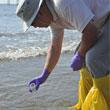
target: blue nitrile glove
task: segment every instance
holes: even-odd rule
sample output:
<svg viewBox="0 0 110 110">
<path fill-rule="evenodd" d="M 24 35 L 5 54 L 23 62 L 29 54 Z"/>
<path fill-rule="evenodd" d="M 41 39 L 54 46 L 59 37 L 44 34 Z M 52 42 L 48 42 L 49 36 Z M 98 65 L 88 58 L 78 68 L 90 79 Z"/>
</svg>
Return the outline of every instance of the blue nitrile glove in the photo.
<svg viewBox="0 0 110 110">
<path fill-rule="evenodd" d="M 79 52 L 76 52 L 72 58 L 71 65 L 70 65 L 73 70 L 73 71 L 77 71 L 81 69 L 83 67 L 85 62 L 85 58 L 82 56 L 81 56 Z"/>
<path fill-rule="evenodd" d="M 45 82 L 47 78 L 49 75 L 49 74 L 48 70 L 44 69 L 46 70 L 43 70 L 42 74 L 40 76 L 36 77 L 32 80 L 30 81 L 28 87 L 29 85 L 29 91 L 31 92 L 35 90 L 38 90 L 40 85 Z"/>
</svg>

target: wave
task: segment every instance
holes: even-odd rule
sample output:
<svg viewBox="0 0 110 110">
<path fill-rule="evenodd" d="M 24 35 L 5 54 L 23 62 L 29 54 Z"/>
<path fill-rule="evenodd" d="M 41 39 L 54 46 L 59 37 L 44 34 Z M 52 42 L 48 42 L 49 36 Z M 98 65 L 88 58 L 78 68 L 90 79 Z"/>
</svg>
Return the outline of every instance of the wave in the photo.
<svg viewBox="0 0 110 110">
<path fill-rule="evenodd" d="M 17 60 L 23 58 L 36 57 L 41 56 L 45 56 L 47 53 L 48 45 L 50 41 L 49 30 L 47 29 L 42 29 L 44 30 L 39 29 L 36 31 L 34 30 L 26 32 L 26 33 L 22 32 L 18 32 L 14 33 L 16 32 L 11 33 L 13 32 L 3 33 L 1 31 L 0 36 L 0 61 L 9 60 Z M 73 52 L 78 44 L 79 40 L 79 33 L 78 33 L 74 31 L 73 33 L 69 31 L 70 32 L 66 31 L 68 32 L 65 32 L 65 36 L 62 49 L 62 54 L 65 53 Z"/>
<path fill-rule="evenodd" d="M 0 39 L 1 37 L 16 37 L 17 36 L 17 37 L 27 37 L 27 36 L 30 36 L 31 37 L 31 36 L 38 36 L 39 35 L 40 36 L 41 34 L 44 35 L 44 32 L 45 32 L 45 34 L 47 34 L 48 35 L 49 32 L 49 29 L 33 29 L 31 26 L 30 31 L 24 32 L 20 30 L 17 30 L 16 32 L 15 31 L 13 32 L 12 31 L 9 32 L 9 31 L 8 32 L 0 32 Z M 33 30 L 32 29 L 33 29 Z M 37 31 L 36 31 L 37 30 Z"/>
<path fill-rule="evenodd" d="M 3 36 L 8 37 L 13 37 L 20 36 L 18 37 L 22 36 L 26 35 L 24 36 L 28 35 L 32 35 L 33 34 L 34 35 L 36 33 L 30 32 L 25 32 L 27 33 L 21 32 L 15 32 L 17 33 L 13 32 L 15 33 L 9 32 L 5 33 L 7 32 L 3 33 L 0 33 L 0 37 L 5 37 Z"/>
<path fill-rule="evenodd" d="M 29 48 L 25 48 L 19 49 L 21 48 L 17 49 L 19 48 L 12 48 L 7 51 L 4 51 L 0 52 L 0 61 L 7 60 L 17 60 L 23 58 L 28 58 L 33 57 L 44 56 L 48 53 L 47 52 L 48 47 L 43 48 L 37 47 L 27 47 Z M 67 53 L 72 52 L 74 51 L 77 45 L 77 43 L 73 43 L 73 44 L 65 46 L 63 46 L 61 54 L 62 53 L 63 55 L 63 53 Z"/>
<path fill-rule="evenodd" d="M 6 51 L 0 52 L 0 60 L 16 60 L 22 58 L 35 57 L 36 56 L 45 55 L 46 54 L 46 50 L 48 49 L 44 49 L 44 50 L 38 47 L 39 48 L 33 48 L 29 47 L 31 48 L 17 49 L 13 49 Z"/>
</svg>

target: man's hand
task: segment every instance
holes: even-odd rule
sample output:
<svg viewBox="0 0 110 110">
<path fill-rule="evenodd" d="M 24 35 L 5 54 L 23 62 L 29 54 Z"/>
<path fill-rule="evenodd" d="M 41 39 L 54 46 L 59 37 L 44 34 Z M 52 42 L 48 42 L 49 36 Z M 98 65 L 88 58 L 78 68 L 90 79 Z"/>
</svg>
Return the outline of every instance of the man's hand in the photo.
<svg viewBox="0 0 110 110">
<path fill-rule="evenodd" d="M 84 65 L 85 61 L 85 58 L 82 56 L 81 56 L 79 52 L 76 52 L 72 59 L 71 65 L 70 65 L 73 70 L 73 71 L 77 71 L 81 69 Z"/>
<path fill-rule="evenodd" d="M 44 70 L 40 76 L 36 77 L 32 80 L 30 81 L 28 85 L 29 87 L 29 91 L 32 92 L 35 90 L 38 90 L 40 85 L 45 82 L 49 75 L 49 72 L 46 70 Z"/>
</svg>

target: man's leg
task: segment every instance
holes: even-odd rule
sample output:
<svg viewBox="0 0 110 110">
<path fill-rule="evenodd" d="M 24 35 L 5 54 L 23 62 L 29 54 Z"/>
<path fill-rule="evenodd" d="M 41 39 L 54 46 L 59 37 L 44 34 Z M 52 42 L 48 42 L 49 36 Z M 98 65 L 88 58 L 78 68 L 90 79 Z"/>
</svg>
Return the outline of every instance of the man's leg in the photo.
<svg viewBox="0 0 110 110">
<path fill-rule="evenodd" d="M 110 87 L 109 89 L 110 85 L 110 74 L 104 77 L 98 78 L 93 78 L 93 86 L 90 90 L 82 106 L 82 109 L 80 110 L 109 110 L 110 108 Z"/>
<path fill-rule="evenodd" d="M 80 71 L 80 77 L 78 89 L 78 100 L 77 104 L 76 104 L 72 107 L 76 110 L 81 110 L 82 107 L 82 103 L 83 104 L 88 93 L 92 86 L 93 86 L 92 77 L 87 68 L 85 67 L 83 67 Z"/>
<path fill-rule="evenodd" d="M 86 63 L 89 70 L 90 71 L 91 71 L 93 78 L 93 86 L 89 92 L 83 104 L 82 109 L 83 110 L 109 110 L 110 108 L 110 19 L 105 26 L 104 32 L 98 42 L 87 52 L 86 57 Z"/>
</svg>

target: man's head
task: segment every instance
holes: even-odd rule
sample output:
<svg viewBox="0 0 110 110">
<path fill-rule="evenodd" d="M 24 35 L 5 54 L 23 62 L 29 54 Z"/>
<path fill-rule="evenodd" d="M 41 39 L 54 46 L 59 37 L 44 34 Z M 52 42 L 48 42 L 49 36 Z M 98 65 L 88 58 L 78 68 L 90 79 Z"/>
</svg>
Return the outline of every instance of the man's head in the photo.
<svg viewBox="0 0 110 110">
<path fill-rule="evenodd" d="M 49 9 L 46 4 L 45 0 L 44 0 L 37 15 L 33 21 L 31 25 L 35 27 L 48 27 L 51 23 L 53 19 L 53 17 Z"/>
<path fill-rule="evenodd" d="M 43 8 L 41 7 L 44 7 L 43 10 L 45 14 L 45 8 L 46 8 L 48 7 L 44 5 L 46 5 L 45 0 L 21 0 L 17 7 L 16 12 L 17 16 L 21 18 L 23 21 L 23 28 L 25 32 L 33 23 L 34 28 L 35 27 L 44 27 L 40 25 L 41 26 L 37 25 L 37 23 L 35 22 L 39 17 L 38 25 L 39 23 L 40 22 L 45 22 L 47 21 L 43 20 L 38 16 L 41 16 L 41 14 L 37 14 L 41 12 L 39 10 Z M 47 25 L 44 25 L 45 28 Z M 41 19 L 42 21 L 39 20 Z M 48 14 L 47 15 L 48 17 Z"/>
</svg>

